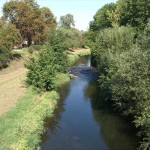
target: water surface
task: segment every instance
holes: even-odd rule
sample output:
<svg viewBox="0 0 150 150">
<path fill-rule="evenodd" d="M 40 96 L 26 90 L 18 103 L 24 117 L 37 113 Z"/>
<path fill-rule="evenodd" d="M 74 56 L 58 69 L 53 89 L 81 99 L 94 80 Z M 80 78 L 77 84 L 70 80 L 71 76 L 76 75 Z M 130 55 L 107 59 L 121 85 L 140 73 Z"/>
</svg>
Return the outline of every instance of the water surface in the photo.
<svg viewBox="0 0 150 150">
<path fill-rule="evenodd" d="M 135 136 L 135 132 L 133 126 L 123 119 L 118 115 L 111 111 L 109 107 L 103 106 L 100 110 L 96 106 L 96 102 L 100 101 L 97 89 L 97 84 L 98 74 L 95 69 L 90 66 L 90 57 L 84 57 L 78 61 L 75 65 L 79 65 L 71 68 L 69 73 L 75 74 L 77 77 L 71 80 L 72 81 L 60 89 L 61 97 L 60 101 L 56 110 L 55 109 L 55 114 L 53 118 L 47 119 L 46 124 L 46 128 L 47 128 L 45 133 L 42 137 L 41 149 L 46 150 L 135 150 L 137 146 L 137 137 Z"/>
</svg>

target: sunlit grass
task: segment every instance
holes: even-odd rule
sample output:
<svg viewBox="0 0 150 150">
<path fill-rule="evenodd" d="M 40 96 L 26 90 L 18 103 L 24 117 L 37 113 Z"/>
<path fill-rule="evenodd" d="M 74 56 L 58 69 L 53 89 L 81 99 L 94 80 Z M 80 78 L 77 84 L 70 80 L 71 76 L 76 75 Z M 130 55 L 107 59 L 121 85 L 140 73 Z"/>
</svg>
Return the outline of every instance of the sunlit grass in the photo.
<svg viewBox="0 0 150 150">
<path fill-rule="evenodd" d="M 38 144 L 40 143 L 40 135 L 43 133 L 44 129 L 44 121 L 46 117 L 50 117 L 53 116 L 54 109 L 56 108 L 56 105 L 59 98 L 59 94 L 54 91 L 41 93 L 40 94 L 35 92 L 32 88 L 29 88 L 25 96 L 22 97 L 19 101 L 16 107 L 9 112 L 7 114 L 0 118 L 0 150 L 33 150 L 38 148 Z M 58 87 L 62 86 L 64 83 L 69 82 L 70 78 L 69 75 L 65 74 L 57 74 L 53 81 L 55 90 Z M 81 56 L 88 55 L 88 54 L 83 52 L 69 56 L 68 56 L 69 61 L 71 64 L 75 62 Z M 28 54 L 28 50 L 26 49 L 25 50 L 17 51 L 12 52 L 25 56 L 24 55 Z"/>
<path fill-rule="evenodd" d="M 21 55 L 21 57 L 24 57 L 29 55 L 28 48 L 21 48 L 23 49 L 12 50 L 12 54 L 14 55 L 18 55 L 16 54 Z"/>
<path fill-rule="evenodd" d="M 70 76 L 67 74 L 60 73 L 59 75 L 58 73 L 53 81 L 53 83 L 54 87 L 52 88 L 56 89 L 57 87 L 61 87 L 61 84 L 62 86 L 65 82 L 66 83 L 70 81 Z"/>
<path fill-rule="evenodd" d="M 4 116 L 0 118 L 0 150 L 32 150 L 37 149 L 38 145 L 40 142 L 40 135 L 43 133 L 44 129 L 44 121 L 46 117 L 50 117 L 53 116 L 53 113 L 56 107 L 57 102 L 59 99 L 59 94 L 54 91 L 49 92 L 37 93 L 31 88 L 29 88 L 28 91 L 25 96 L 21 98 L 16 107 L 9 112 Z M 65 74 L 59 74 L 54 78 L 55 88 L 62 86 L 64 83 L 69 82 L 70 78 L 69 75 Z"/>
<path fill-rule="evenodd" d="M 30 89 L 29 89 L 26 95 L 20 100 L 15 108 L 7 114 L 0 119 L 0 150 L 5 150 L 9 149 L 14 150 L 20 150 L 24 149 L 26 150 L 33 149 L 37 148 L 38 144 L 40 141 L 40 134 L 43 133 L 44 127 L 43 128 L 44 120 L 47 116 L 48 117 L 52 116 L 57 103 L 57 101 L 59 98 L 58 94 L 54 91 L 44 93 L 39 95 L 34 91 Z"/>
<path fill-rule="evenodd" d="M 87 49 L 80 51 L 76 53 L 69 55 L 68 56 L 70 66 L 71 65 L 76 62 L 79 58 L 83 56 L 90 55 L 91 54 L 91 50 L 90 49 Z"/>
</svg>

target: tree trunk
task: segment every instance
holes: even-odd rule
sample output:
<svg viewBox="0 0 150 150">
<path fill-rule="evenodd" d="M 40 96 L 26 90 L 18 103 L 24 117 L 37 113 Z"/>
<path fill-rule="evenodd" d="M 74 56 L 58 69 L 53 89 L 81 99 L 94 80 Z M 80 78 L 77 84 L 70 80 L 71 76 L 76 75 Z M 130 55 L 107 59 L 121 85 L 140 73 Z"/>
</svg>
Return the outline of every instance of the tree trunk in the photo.
<svg viewBox="0 0 150 150">
<path fill-rule="evenodd" d="M 28 35 L 28 46 L 29 48 L 32 43 L 32 39 L 30 35 Z"/>
</svg>

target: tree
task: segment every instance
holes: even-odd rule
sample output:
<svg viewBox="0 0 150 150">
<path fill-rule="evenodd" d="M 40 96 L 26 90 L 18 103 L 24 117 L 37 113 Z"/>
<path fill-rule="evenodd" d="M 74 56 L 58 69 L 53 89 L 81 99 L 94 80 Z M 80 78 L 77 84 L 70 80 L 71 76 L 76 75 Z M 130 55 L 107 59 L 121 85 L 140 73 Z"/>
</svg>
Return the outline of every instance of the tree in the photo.
<svg viewBox="0 0 150 150">
<path fill-rule="evenodd" d="M 93 31 L 98 31 L 98 30 L 110 27 L 112 27 L 112 24 L 109 18 L 108 12 L 114 11 L 116 6 L 114 3 L 112 3 L 104 5 L 101 9 L 98 10 L 94 17 L 94 20 L 90 22 L 90 30 Z"/>
<path fill-rule="evenodd" d="M 75 26 L 75 23 L 73 15 L 69 14 L 68 14 L 64 16 L 61 16 L 60 19 L 60 23 L 59 21 L 60 25 L 61 26 L 65 26 L 70 28 Z"/>
<path fill-rule="evenodd" d="M 138 28 L 136 29 L 142 30 L 144 29 L 148 21 L 148 18 L 150 18 L 150 1 L 148 0 L 119 0 L 117 3 L 119 10 L 121 18 L 120 19 L 120 25 L 123 26 L 121 25 L 126 25 L 128 24 L 132 26 Z"/>
<path fill-rule="evenodd" d="M 6 18 L 12 23 L 16 26 L 16 28 L 20 30 L 20 33 L 23 39 L 28 41 L 28 46 L 30 46 L 33 39 L 36 41 L 34 42 L 38 42 L 42 39 L 43 41 L 43 34 L 45 33 L 44 30 L 48 31 L 49 30 L 50 30 L 51 23 L 53 23 L 52 27 L 56 27 L 56 22 L 53 15 L 48 8 L 46 9 L 47 13 L 47 15 L 44 10 L 43 12 L 44 8 L 40 9 L 36 2 L 33 0 L 26 0 L 20 1 L 16 0 L 14 1 L 6 2 L 3 7 L 3 11 L 5 18 Z M 43 14 L 45 13 L 45 15 Z"/>
<path fill-rule="evenodd" d="M 54 16 L 53 14 L 50 10 L 49 8 L 45 7 L 41 8 L 40 9 L 41 13 L 43 22 L 44 22 L 44 27 L 43 34 L 38 34 L 40 35 L 36 34 L 33 38 L 33 41 L 38 41 L 39 43 L 43 42 L 42 43 L 45 41 L 49 41 L 49 34 L 50 30 L 55 29 L 57 27 L 57 23 L 55 19 L 54 20 Z"/>
<path fill-rule="evenodd" d="M 67 69 L 68 63 L 67 58 L 67 54 L 63 45 L 60 41 L 61 41 L 61 37 L 54 31 L 52 29 L 52 32 L 50 34 L 50 40 L 51 38 L 50 44 L 46 45 L 37 55 L 36 57 L 32 56 L 34 57 L 30 58 L 29 62 L 26 63 L 26 66 L 28 70 L 27 76 L 27 80 L 26 81 L 28 85 L 32 85 L 36 88 L 42 90 L 47 90 L 47 91 L 52 89 L 55 87 L 55 83 L 53 81 L 55 77 L 58 73 L 65 73 Z"/>
<path fill-rule="evenodd" d="M 83 47 L 84 44 L 82 32 L 78 30 L 73 28 L 59 27 L 57 30 L 57 34 L 58 34 L 61 40 L 60 41 L 63 45 L 63 47 L 67 50 L 70 48 L 76 48 Z"/>
<path fill-rule="evenodd" d="M 12 57 L 11 50 L 14 44 L 16 44 L 20 43 L 21 39 L 21 36 L 18 29 L 16 29 L 16 28 L 13 24 L 7 23 L 2 20 L 0 20 L 0 69 L 7 66 L 7 64 L 11 58 Z"/>
</svg>

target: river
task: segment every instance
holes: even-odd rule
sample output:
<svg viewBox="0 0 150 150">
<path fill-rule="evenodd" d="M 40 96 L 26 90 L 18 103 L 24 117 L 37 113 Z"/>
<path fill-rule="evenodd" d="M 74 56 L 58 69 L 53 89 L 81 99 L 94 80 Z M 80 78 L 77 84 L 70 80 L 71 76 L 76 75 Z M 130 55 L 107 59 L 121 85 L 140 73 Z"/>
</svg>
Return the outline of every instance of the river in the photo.
<svg viewBox="0 0 150 150">
<path fill-rule="evenodd" d="M 59 102 L 53 118 L 46 120 L 46 126 L 45 124 L 46 131 L 42 137 L 42 141 L 40 147 L 43 150 L 136 150 L 138 143 L 138 141 L 134 127 L 126 120 L 121 117 L 117 114 L 112 111 L 109 106 L 104 106 L 100 108 L 96 108 L 96 102 L 100 101 L 99 96 L 97 89 L 97 84 L 98 74 L 95 69 L 91 67 L 90 62 L 90 55 L 82 58 L 76 62 L 75 66 L 70 69 L 70 73 L 74 74 L 77 77 L 61 88 L 59 91 L 61 95 L 61 98 Z"/>
</svg>

